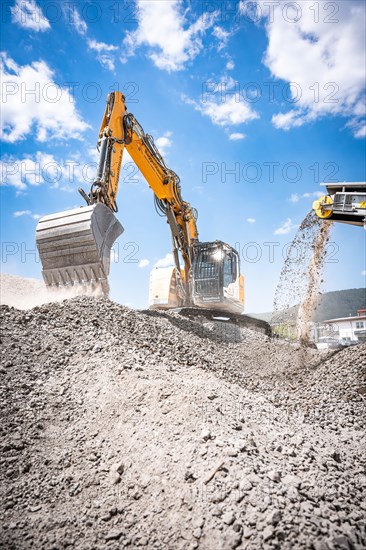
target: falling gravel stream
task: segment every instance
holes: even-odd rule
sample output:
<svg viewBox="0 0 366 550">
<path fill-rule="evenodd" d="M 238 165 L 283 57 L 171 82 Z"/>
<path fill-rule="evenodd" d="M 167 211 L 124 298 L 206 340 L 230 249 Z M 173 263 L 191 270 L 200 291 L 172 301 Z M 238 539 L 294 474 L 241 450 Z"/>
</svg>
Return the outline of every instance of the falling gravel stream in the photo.
<svg viewBox="0 0 366 550">
<path fill-rule="evenodd" d="M 326 249 L 329 239 L 332 224 L 318 218 L 313 211 L 310 211 L 303 220 L 289 248 L 288 253 L 281 272 L 279 282 L 275 293 L 272 322 L 277 323 L 292 306 L 299 305 L 296 319 L 292 319 L 296 324 L 298 338 L 302 344 L 309 345 L 311 323 L 317 296 L 321 288 L 323 268 L 326 257 Z"/>
</svg>

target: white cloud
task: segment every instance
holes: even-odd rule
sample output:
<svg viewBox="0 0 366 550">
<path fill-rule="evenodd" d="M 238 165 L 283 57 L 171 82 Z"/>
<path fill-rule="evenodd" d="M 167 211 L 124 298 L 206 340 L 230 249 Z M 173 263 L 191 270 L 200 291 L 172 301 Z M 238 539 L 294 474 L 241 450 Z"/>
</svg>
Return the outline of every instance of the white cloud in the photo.
<svg viewBox="0 0 366 550">
<path fill-rule="evenodd" d="M 88 27 L 87 26 L 86 22 L 82 19 L 78 11 L 75 7 L 70 7 L 69 11 L 68 11 L 71 24 L 75 29 L 79 35 L 84 36 L 87 32 Z"/>
<path fill-rule="evenodd" d="M 279 113 L 272 116 L 272 122 L 274 126 L 278 129 L 289 130 L 294 127 L 300 127 L 314 119 L 315 117 L 310 114 L 305 114 L 299 110 L 296 110 L 285 113 Z"/>
<path fill-rule="evenodd" d="M 97 58 L 100 63 L 104 68 L 113 72 L 115 69 L 115 61 L 114 57 L 108 54 L 101 54 L 97 56 Z"/>
<path fill-rule="evenodd" d="M 88 154 L 89 156 L 94 162 L 99 163 L 99 160 L 100 154 L 96 146 L 92 147 L 91 146 L 88 150 Z M 127 151 L 125 150 L 124 152 L 123 159 Z"/>
<path fill-rule="evenodd" d="M 4 141 L 13 143 L 26 138 L 30 134 L 35 133 L 35 140 L 43 142 L 52 139 L 81 138 L 81 134 L 90 126 L 82 118 L 76 109 L 74 101 L 68 89 L 60 87 L 53 79 L 54 71 L 43 61 L 34 62 L 30 65 L 20 66 L 5 53 L 0 53 L 2 85 L 2 122 L 1 137 Z"/>
<path fill-rule="evenodd" d="M 171 145 L 171 140 L 167 137 L 163 136 L 161 137 L 160 137 L 155 140 L 155 143 L 159 148 L 168 147 Z"/>
<path fill-rule="evenodd" d="M 38 151 L 32 155 L 23 155 L 23 158 L 17 158 L 13 156 L 6 156 L 0 161 L 1 179 L 1 185 L 15 187 L 20 193 L 25 191 L 30 187 L 39 186 L 45 184 L 63 191 L 74 191 L 77 184 L 85 184 L 85 180 L 90 180 L 94 171 L 94 167 L 90 167 L 73 159 L 57 159 L 52 155 Z"/>
<path fill-rule="evenodd" d="M 170 139 L 172 135 L 172 132 L 168 131 L 164 133 L 164 135 L 154 140 L 157 147 L 162 155 L 163 156 L 167 154 L 167 150 L 172 144 L 172 140 Z"/>
<path fill-rule="evenodd" d="M 321 16 L 317 22 L 313 9 L 307 1 L 296 5 L 301 8 L 301 15 L 296 22 L 293 13 L 289 22 L 284 15 L 279 2 L 274 2 L 273 11 L 268 8 L 269 3 L 263 0 L 259 0 L 257 4 L 264 20 L 268 41 L 268 45 L 263 61 L 274 77 L 292 84 L 289 94 L 293 106 L 289 111 L 275 114 L 272 120 L 275 127 L 288 130 L 330 115 L 338 115 L 350 119 L 349 125 L 357 138 L 365 137 L 365 110 L 364 106 L 365 90 L 364 74 L 365 60 L 365 14 L 364 3 L 356 0 L 334 3 L 338 11 L 333 19 L 338 22 L 330 22 L 326 0 L 321 0 L 318 5 Z M 246 10 L 252 3 L 247 0 L 241 2 L 241 10 Z"/>
<path fill-rule="evenodd" d="M 226 42 L 228 39 L 230 35 L 231 34 L 221 27 L 217 26 L 215 26 L 212 34 L 221 41 L 222 41 Z"/>
<path fill-rule="evenodd" d="M 131 163 L 135 164 L 131 156 L 130 155 L 129 151 L 125 148 L 123 152 L 123 160 L 122 158 L 123 165 L 129 163 Z M 99 157 L 99 152 L 98 154 L 98 159 Z"/>
<path fill-rule="evenodd" d="M 27 190 L 27 185 L 22 181 L 20 176 L 19 161 L 18 161 L 12 157 L 4 157 L 4 159 L 0 160 L 0 167 L 1 175 L 0 186 L 11 186 L 16 188 L 20 192 Z"/>
<path fill-rule="evenodd" d="M 363 270 L 361 273 L 362 276 L 366 276 L 366 270 Z"/>
<path fill-rule="evenodd" d="M 222 101 L 225 101 L 227 95 L 234 95 L 237 102 L 241 101 L 240 100 L 240 87 L 238 82 L 232 76 L 227 74 L 223 74 L 219 79 L 218 86 L 213 81 L 213 87 L 214 93 L 219 94 Z M 208 85 L 211 83 L 208 81 Z"/>
<path fill-rule="evenodd" d="M 226 69 L 229 70 L 233 70 L 235 67 L 234 61 L 230 60 L 226 63 Z"/>
<path fill-rule="evenodd" d="M 44 15 L 40 7 L 36 4 L 35 0 L 16 0 L 14 6 L 10 8 L 12 16 L 12 22 L 17 24 L 24 28 L 39 32 L 47 31 L 50 27 L 50 23 Z"/>
<path fill-rule="evenodd" d="M 86 36 L 88 28 L 86 22 L 81 18 L 79 13 L 75 7 L 71 7 L 68 12 L 71 24 L 81 36 L 85 36 L 86 42 L 89 49 L 98 53 L 96 57 L 102 67 L 113 72 L 115 69 L 115 56 L 109 52 L 118 51 L 118 47 L 114 45 L 87 38 Z"/>
<path fill-rule="evenodd" d="M 220 51 L 226 47 L 229 39 L 231 35 L 230 32 L 224 31 L 226 30 L 219 26 L 215 26 L 212 33 L 219 41 L 219 46 L 218 44 L 217 50 Z"/>
<path fill-rule="evenodd" d="M 154 267 L 162 268 L 163 267 L 169 267 L 174 265 L 174 261 L 172 253 L 167 253 L 164 258 L 158 260 L 154 265 Z"/>
<path fill-rule="evenodd" d="M 96 58 L 102 66 L 104 68 L 113 72 L 115 71 L 115 56 L 111 52 L 117 51 L 118 47 L 114 45 L 88 38 L 86 36 L 88 29 L 86 22 L 81 17 L 79 13 L 75 7 L 70 7 L 67 12 L 71 24 L 75 29 L 79 35 L 84 36 L 89 49 L 94 52 L 98 52 Z"/>
<path fill-rule="evenodd" d="M 315 197 L 313 198 L 318 198 L 324 195 L 326 193 L 324 192 L 316 191 L 314 192 L 309 192 L 302 194 L 302 198 L 310 198 Z"/>
<path fill-rule="evenodd" d="M 103 42 L 99 42 L 93 39 L 91 39 L 87 41 L 88 47 L 92 50 L 99 52 L 99 53 L 103 52 L 114 51 L 118 50 L 118 47 L 110 44 L 107 44 Z"/>
<path fill-rule="evenodd" d="M 290 198 L 290 202 L 295 203 L 299 202 L 300 198 L 301 197 L 297 194 L 291 194 Z"/>
<path fill-rule="evenodd" d="M 229 139 L 233 141 L 241 140 L 245 138 L 246 137 L 245 134 L 237 132 L 235 132 L 230 134 L 229 135 Z"/>
<path fill-rule="evenodd" d="M 38 186 L 46 182 L 45 178 L 55 178 L 55 168 L 57 168 L 58 164 L 53 156 L 38 151 L 34 156 L 24 155 L 21 160 L 12 156 L 6 157 L 0 162 L 1 170 L 1 184 L 12 186 L 21 191 L 26 190 L 28 186 Z"/>
<path fill-rule="evenodd" d="M 31 211 L 29 210 L 25 210 L 21 211 L 15 211 L 13 214 L 14 217 L 19 217 L 31 215 Z"/>
<path fill-rule="evenodd" d="M 247 219 L 246 221 L 251 224 L 253 224 L 257 221 L 256 220 L 255 218 L 247 218 Z"/>
<path fill-rule="evenodd" d="M 198 103 L 195 101 L 183 96 L 183 100 L 188 104 L 193 105 L 195 109 L 211 119 L 212 123 L 224 127 L 239 125 L 259 118 L 259 116 L 250 106 L 245 100 L 236 101 L 237 97 L 233 96 L 226 97 L 226 101 L 221 101 L 219 96 L 209 97 L 207 101 Z"/>
<path fill-rule="evenodd" d="M 212 123 L 227 128 L 245 123 L 259 118 L 259 114 L 253 110 L 250 104 L 241 96 L 238 83 L 230 75 L 224 74 L 219 80 L 219 82 L 214 82 L 210 80 L 204 83 L 206 91 L 199 102 L 191 99 L 182 94 L 182 100 L 186 103 L 193 106 L 195 109 L 211 119 Z M 232 132 L 228 139 L 242 139 L 246 136 L 239 132 Z"/>
<path fill-rule="evenodd" d="M 97 59 L 104 68 L 113 72 L 115 69 L 115 56 L 109 52 L 118 51 L 118 47 L 111 44 L 107 44 L 103 42 L 99 42 L 93 39 L 88 39 L 87 43 L 90 50 L 98 52 Z"/>
<path fill-rule="evenodd" d="M 144 259 L 140 260 L 140 261 L 138 265 L 139 268 L 143 268 L 147 267 L 150 263 L 148 259 Z"/>
<path fill-rule="evenodd" d="M 42 216 L 39 214 L 35 214 L 31 212 L 33 211 L 27 210 L 24 210 L 20 211 L 15 211 L 13 214 L 13 216 L 17 218 L 20 217 L 26 216 L 30 216 L 35 220 L 39 220 Z"/>
<path fill-rule="evenodd" d="M 296 227 L 290 218 L 287 218 L 285 222 L 273 232 L 276 235 L 284 235 L 289 233 Z"/>
<path fill-rule="evenodd" d="M 122 58 L 123 62 L 128 57 L 134 55 L 139 47 L 148 46 L 148 56 L 158 68 L 169 72 L 183 70 L 186 64 L 191 61 L 199 54 L 203 47 L 202 38 L 208 29 L 212 26 L 217 14 L 213 13 L 207 17 L 199 16 L 196 21 L 189 23 L 188 18 L 189 10 L 185 9 L 183 0 L 172 0 L 165 2 L 158 0 L 136 0 L 138 24 L 137 30 L 127 32 L 124 40 L 125 54 Z"/>
<path fill-rule="evenodd" d="M 362 122 L 353 121 L 346 125 L 352 128 L 354 133 L 354 137 L 360 139 L 365 138 L 366 136 L 366 123 Z"/>
<path fill-rule="evenodd" d="M 123 153 L 120 180 L 124 185 L 128 185 L 141 186 L 145 191 L 146 187 L 146 182 L 141 173 L 139 169 L 127 150 L 126 148 Z"/>
<path fill-rule="evenodd" d="M 314 192 L 309 192 L 301 194 L 291 194 L 289 201 L 293 203 L 297 203 L 303 198 L 307 199 L 314 198 L 318 198 L 324 195 L 325 192 L 316 191 Z"/>
</svg>

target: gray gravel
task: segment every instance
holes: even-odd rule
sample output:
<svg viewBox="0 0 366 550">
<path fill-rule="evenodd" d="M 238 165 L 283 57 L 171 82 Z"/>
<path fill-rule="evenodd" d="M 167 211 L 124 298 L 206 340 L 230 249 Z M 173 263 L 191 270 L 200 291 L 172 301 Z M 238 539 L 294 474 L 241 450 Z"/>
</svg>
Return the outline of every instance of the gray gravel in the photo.
<svg viewBox="0 0 366 550">
<path fill-rule="evenodd" d="M 134 311 L 108 301 L 83 297 L 22 312 L 2 305 L 1 414 L 1 548 L 90 549 L 144 548 L 169 549 L 287 549 L 306 548 L 322 550 L 365 548 L 365 447 L 364 416 L 366 345 L 359 345 L 331 355 L 276 340 L 245 328 L 235 342 L 229 342 L 224 329 L 190 322 L 176 315 Z"/>
</svg>

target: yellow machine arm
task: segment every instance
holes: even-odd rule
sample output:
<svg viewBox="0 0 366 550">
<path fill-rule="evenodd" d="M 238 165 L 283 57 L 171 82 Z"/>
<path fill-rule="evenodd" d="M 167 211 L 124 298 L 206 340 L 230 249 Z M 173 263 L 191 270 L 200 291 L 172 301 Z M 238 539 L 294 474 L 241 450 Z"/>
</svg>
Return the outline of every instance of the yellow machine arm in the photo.
<svg viewBox="0 0 366 550">
<path fill-rule="evenodd" d="M 190 246 L 198 240 L 198 234 L 196 222 L 197 216 L 197 211 L 181 198 L 180 179 L 174 171 L 168 168 L 155 145 L 151 136 L 145 133 L 142 127 L 131 113 L 127 110 L 123 94 L 119 92 L 114 92 L 108 95 L 107 103 L 99 134 L 100 159 L 96 179 L 88 196 L 81 189 L 80 191 L 88 204 L 104 203 L 114 212 L 118 211 L 116 201 L 123 153 L 126 148 L 132 158 L 154 193 L 155 202 L 157 209 L 162 215 L 166 215 L 172 233 L 174 258 L 178 274 L 182 273 L 179 266 L 178 249 L 183 257 L 184 265 L 183 282 L 188 283 L 185 279 L 190 272 L 191 268 Z"/>
</svg>

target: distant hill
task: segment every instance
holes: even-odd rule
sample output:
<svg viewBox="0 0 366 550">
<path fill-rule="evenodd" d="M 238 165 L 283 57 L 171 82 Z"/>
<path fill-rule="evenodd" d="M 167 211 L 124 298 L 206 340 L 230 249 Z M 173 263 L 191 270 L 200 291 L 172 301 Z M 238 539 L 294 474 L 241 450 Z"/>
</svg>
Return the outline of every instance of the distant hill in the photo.
<svg viewBox="0 0 366 550">
<path fill-rule="evenodd" d="M 313 322 L 320 322 L 330 319 L 357 315 L 357 309 L 366 309 L 366 288 L 359 288 L 357 289 L 351 289 L 329 292 L 319 295 L 313 317 Z M 299 306 L 295 306 L 282 313 L 276 313 L 276 318 L 280 322 L 290 321 L 296 319 Z M 250 313 L 250 316 L 270 322 L 272 318 L 272 312 L 266 312 L 264 313 Z"/>
</svg>

